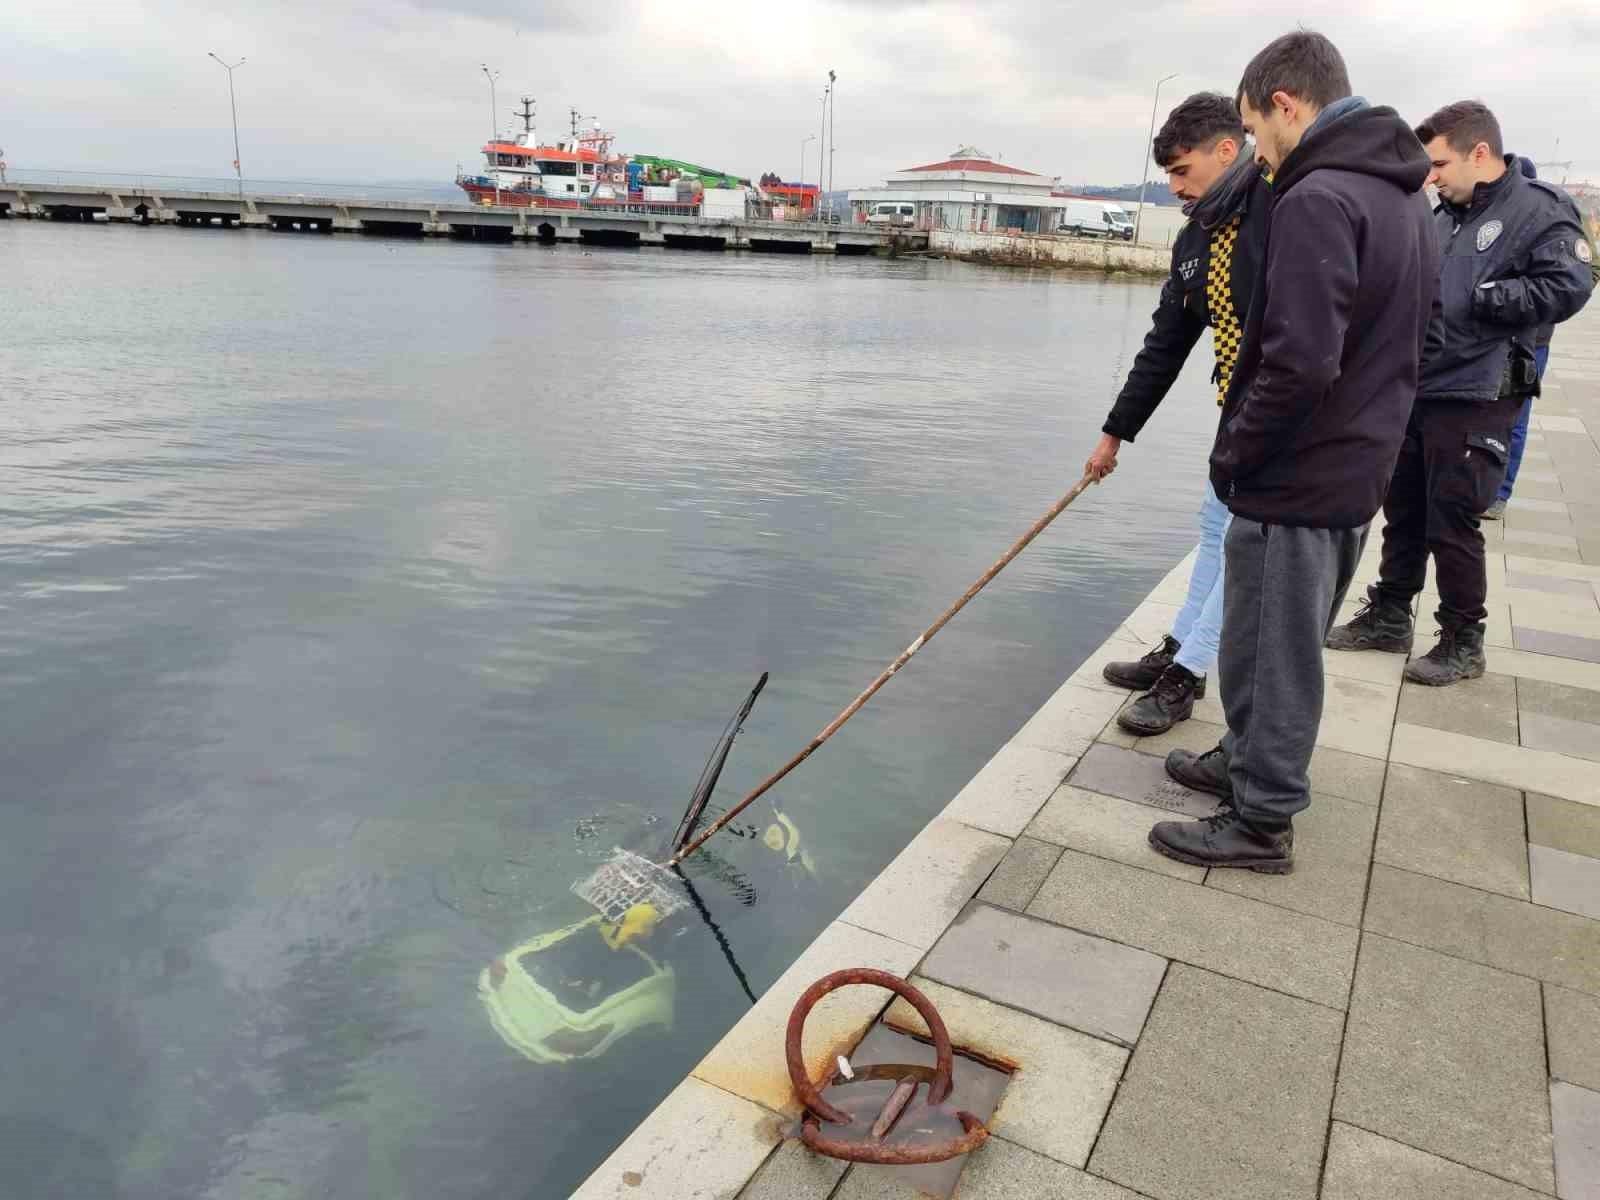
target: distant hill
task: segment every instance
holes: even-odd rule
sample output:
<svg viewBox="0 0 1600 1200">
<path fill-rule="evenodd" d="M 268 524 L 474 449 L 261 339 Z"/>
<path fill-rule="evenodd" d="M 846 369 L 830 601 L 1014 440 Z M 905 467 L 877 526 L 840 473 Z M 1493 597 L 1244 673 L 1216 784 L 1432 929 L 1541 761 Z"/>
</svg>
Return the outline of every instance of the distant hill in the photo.
<svg viewBox="0 0 1600 1200">
<path fill-rule="evenodd" d="M 1078 195 L 1089 197 L 1101 197 L 1128 203 L 1138 203 L 1140 187 L 1136 183 L 1117 186 L 1077 185 L 1067 189 Z M 1179 207 L 1182 202 L 1172 195 L 1164 179 L 1149 181 L 1145 186 L 1145 204 Z"/>
</svg>

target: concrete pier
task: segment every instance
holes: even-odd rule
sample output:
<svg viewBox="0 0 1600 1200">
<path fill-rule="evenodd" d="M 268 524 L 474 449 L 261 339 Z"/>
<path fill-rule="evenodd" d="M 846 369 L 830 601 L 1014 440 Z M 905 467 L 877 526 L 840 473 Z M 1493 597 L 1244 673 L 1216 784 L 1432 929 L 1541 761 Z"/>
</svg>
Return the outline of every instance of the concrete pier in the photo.
<svg viewBox="0 0 1600 1200">
<path fill-rule="evenodd" d="M 1166 736 L 1135 739 L 1114 723 L 1130 696 L 1100 677 L 1104 661 L 1137 657 L 1169 630 L 1185 595 L 1190 562 L 1182 562 L 797 961 L 576 1192 L 578 1199 L 909 1200 L 920 1192 L 871 1168 L 816 1157 L 790 1138 L 798 1108 L 784 1070 L 785 1021 L 797 996 L 825 972 L 868 965 L 911 979 L 939 1008 L 956 1047 L 1018 1067 L 990 1124 L 993 1136 L 967 1162 L 957 1200 L 1360 1200 L 1532 1200 L 1600 1197 L 1600 503 L 1600 307 L 1593 306 L 1559 329 L 1505 521 L 1485 523 L 1489 583 L 1488 674 L 1441 690 L 1404 682 L 1400 654 L 1327 652 L 1327 701 L 1309 773 L 1314 802 L 1298 821 L 1295 872 L 1282 877 L 1186 866 L 1155 854 L 1145 839 L 1155 820 L 1212 812 L 1215 801 L 1169 781 L 1161 761 L 1170 748 L 1210 749 L 1224 730 L 1215 693 Z M 804 1052 L 814 1079 L 878 1020 L 921 1034 L 917 1014 L 869 988 L 833 994 L 807 1024 Z M 1381 539 L 1375 527 L 1342 620 L 1377 573 Z M 1084 501 L 1111 503 L 1112 480 Z M 1425 617 L 1414 653 L 1433 644 Z"/>
<path fill-rule="evenodd" d="M 105 220 L 130 223 L 267 229 L 284 232 L 349 233 L 504 241 L 528 240 L 804 253 L 885 254 L 927 249 L 927 233 L 865 226 L 749 219 L 716 219 L 653 210 L 649 204 L 563 209 L 410 201 L 253 194 L 92 184 L 40 184 L 12 182 L 0 185 L 0 216 L 76 221 Z"/>
<path fill-rule="evenodd" d="M 1168 248 L 1106 239 L 1087 239 L 1055 234 L 1021 234 L 936 230 L 930 234 L 930 249 L 935 253 L 977 263 L 1035 268 L 1060 268 L 1165 277 L 1171 269 L 1171 253 Z"/>
</svg>

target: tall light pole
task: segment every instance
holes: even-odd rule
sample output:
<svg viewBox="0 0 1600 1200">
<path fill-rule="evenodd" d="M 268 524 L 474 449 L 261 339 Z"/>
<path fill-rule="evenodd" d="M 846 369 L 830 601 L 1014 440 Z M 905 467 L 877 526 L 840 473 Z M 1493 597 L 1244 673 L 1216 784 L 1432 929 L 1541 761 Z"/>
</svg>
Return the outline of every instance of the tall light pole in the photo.
<svg viewBox="0 0 1600 1200">
<path fill-rule="evenodd" d="M 498 140 L 498 114 L 496 92 L 496 82 L 500 74 L 499 70 L 491 71 L 484 63 L 481 68 L 489 83 L 491 94 L 491 142 Z"/>
<path fill-rule="evenodd" d="M 801 161 L 798 181 L 803 189 L 805 183 L 804 174 L 804 163 L 806 146 L 812 141 L 816 139 L 815 135 L 809 135 L 800 142 Z M 802 191 L 801 207 L 803 219 L 803 190 Z M 820 174 L 820 155 L 819 157 L 819 176 Z M 820 193 L 820 181 L 819 183 L 819 195 Z"/>
<path fill-rule="evenodd" d="M 238 135 L 237 117 L 233 78 L 233 71 L 247 60 L 243 56 L 235 63 L 229 64 L 214 52 L 207 53 L 226 70 L 228 75 L 235 155 L 233 164 L 235 168 L 239 202 L 241 206 L 241 217 L 244 203 L 242 191 L 242 173 Z"/>
<path fill-rule="evenodd" d="M 819 195 L 817 216 L 820 220 L 822 216 L 821 207 L 824 191 L 823 151 L 826 143 L 828 104 L 831 91 L 831 78 L 829 83 L 825 88 L 822 99 L 821 127 L 819 131 Z"/>
<path fill-rule="evenodd" d="M 829 74 L 830 103 L 829 110 L 829 148 L 828 171 L 828 186 L 831 194 L 834 184 L 833 165 L 836 146 L 833 135 L 836 111 L 836 76 L 834 71 L 830 69 Z"/>
<path fill-rule="evenodd" d="M 1156 85 L 1149 133 L 1143 146 L 1141 182 L 1134 231 L 1134 245 L 1138 243 L 1148 172 L 1151 156 L 1151 144 L 1153 137 L 1160 90 L 1163 84 L 1177 77 L 1178 72 L 1159 79 Z"/>
<path fill-rule="evenodd" d="M 498 142 L 498 115 L 496 89 L 496 83 L 500 70 L 490 71 L 486 64 L 482 64 L 481 68 L 489 83 L 491 94 L 491 145 Z M 500 176 L 497 168 L 493 174 L 495 185 L 495 205 L 500 205 Z M 491 161 L 498 167 L 498 151 L 493 151 L 494 157 Z"/>
</svg>

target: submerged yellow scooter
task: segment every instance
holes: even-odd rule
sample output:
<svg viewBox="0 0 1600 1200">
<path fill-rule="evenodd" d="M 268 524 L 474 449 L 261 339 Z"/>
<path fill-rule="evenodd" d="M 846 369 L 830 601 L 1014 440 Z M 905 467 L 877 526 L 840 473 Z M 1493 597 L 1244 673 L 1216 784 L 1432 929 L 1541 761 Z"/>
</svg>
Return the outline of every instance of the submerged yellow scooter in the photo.
<svg viewBox="0 0 1600 1200">
<path fill-rule="evenodd" d="M 620 942 L 618 929 L 597 915 L 525 942 L 490 963 L 479 976 L 478 989 L 494 1029 L 508 1045 L 536 1063 L 557 1063 L 599 1057 L 625 1035 L 655 1026 L 670 1030 L 675 1016 L 675 972 L 632 942 L 643 935 L 637 932 Z M 658 924 L 652 911 L 640 919 Z"/>
<path fill-rule="evenodd" d="M 798 753 L 698 834 L 694 830 L 733 740 L 767 678 L 764 674 L 715 749 L 664 861 L 658 862 L 620 847 L 609 860 L 571 889 L 601 915 L 525 944 L 485 972 L 479 984 L 497 1029 L 518 1049 L 537 1061 L 564 1061 L 596 1055 L 632 1029 L 671 1023 L 672 972 L 632 944 L 696 898 L 679 865 L 820 748 L 911 660 L 956 614 L 1097 479 L 1088 473 L 1056 502 Z M 546 971 L 542 957 L 569 943 L 621 954 L 632 951 L 638 962 L 625 959 L 617 977 L 595 967 L 578 973 L 564 999 L 548 981 L 561 978 L 559 970 Z M 791 823 L 781 814 L 762 840 L 803 871 L 811 864 Z M 510 986 L 514 962 L 521 979 Z M 595 938 L 582 936 L 592 928 Z"/>
<path fill-rule="evenodd" d="M 494 1029 L 508 1045 L 536 1063 L 561 1063 L 600 1057 L 626 1035 L 655 1027 L 671 1029 L 675 1015 L 676 972 L 642 947 L 692 901 L 709 924 L 710 919 L 687 877 L 680 877 L 677 896 L 666 895 L 621 906 L 525 941 L 491 962 L 479 975 L 478 990 Z M 718 740 L 666 851 L 673 854 L 693 835 L 733 744 L 768 677 L 764 673 Z M 760 843 L 780 857 L 787 869 L 811 874 L 813 863 L 794 822 L 774 806 L 774 820 L 759 836 Z"/>
</svg>

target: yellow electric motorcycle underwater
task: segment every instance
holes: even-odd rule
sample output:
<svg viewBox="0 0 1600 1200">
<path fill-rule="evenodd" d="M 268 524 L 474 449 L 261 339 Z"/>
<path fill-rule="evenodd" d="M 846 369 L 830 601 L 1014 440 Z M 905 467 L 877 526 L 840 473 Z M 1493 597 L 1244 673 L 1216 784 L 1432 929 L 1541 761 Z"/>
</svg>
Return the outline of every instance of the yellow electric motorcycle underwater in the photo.
<svg viewBox="0 0 1600 1200">
<path fill-rule="evenodd" d="M 515 1048 L 537 1062 L 565 1062 L 595 1057 L 634 1030 L 673 1024 L 673 969 L 636 943 L 649 940 L 692 902 L 709 924 L 709 916 L 679 865 L 822 746 L 1015 557 L 1098 479 L 1086 473 L 795 756 L 697 834 L 695 830 L 733 741 L 767 679 L 764 673 L 716 746 L 662 863 L 619 847 L 591 876 L 573 885 L 572 891 L 597 910 L 598 915 L 521 944 L 481 972 L 479 988 L 495 1028 Z M 791 867 L 809 873 L 811 865 L 792 823 L 780 814 L 761 839 Z M 715 925 L 711 925 L 733 968 L 739 970 Z"/>
<path fill-rule="evenodd" d="M 670 886 L 626 872 L 619 874 L 608 866 L 607 881 L 596 890 L 593 876 L 572 889 L 602 911 L 521 943 L 490 962 L 479 975 L 478 990 L 494 1029 L 507 1044 L 535 1063 L 563 1063 L 600 1057 L 629 1034 L 653 1028 L 670 1030 L 675 1018 L 676 972 L 662 950 L 691 923 L 690 906 L 712 930 L 748 995 L 749 989 L 726 943 L 687 875 L 674 870 Z M 663 856 L 677 855 L 696 830 L 736 737 L 768 678 L 763 674 L 716 744 Z M 792 820 L 774 806 L 772 822 L 763 830 L 753 826 L 734 827 L 733 832 L 758 843 L 778 857 L 785 873 L 809 880 L 814 875 L 812 861 Z M 750 888 L 734 868 L 718 864 L 734 891 Z M 639 855 L 618 851 L 630 860 L 652 865 Z"/>
</svg>

